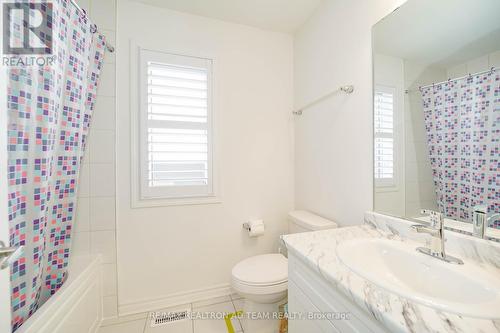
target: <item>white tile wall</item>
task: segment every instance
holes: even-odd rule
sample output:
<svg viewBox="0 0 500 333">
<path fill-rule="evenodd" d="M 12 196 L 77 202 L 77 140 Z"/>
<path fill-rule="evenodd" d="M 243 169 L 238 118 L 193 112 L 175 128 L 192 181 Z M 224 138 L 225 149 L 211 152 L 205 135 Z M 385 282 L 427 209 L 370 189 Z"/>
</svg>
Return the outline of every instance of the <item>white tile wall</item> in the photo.
<svg viewBox="0 0 500 333">
<path fill-rule="evenodd" d="M 109 231 L 115 230 L 115 197 L 94 197 L 90 198 L 89 209 L 89 220 L 92 222 L 88 224 L 91 231 Z"/>
<path fill-rule="evenodd" d="M 417 93 L 411 93 L 406 95 L 407 101 L 405 109 L 405 204 L 406 216 L 419 216 L 421 208 L 433 209 L 437 209 L 436 204 L 434 187 L 430 162 L 428 157 L 427 136 L 423 120 L 424 118 L 420 95 Z M 416 92 L 418 86 L 445 80 L 447 74 L 445 69 L 432 67 L 422 67 L 421 65 L 407 61 L 405 64 L 406 86 Z M 462 70 L 457 67 L 456 71 Z"/>
<path fill-rule="evenodd" d="M 116 263 L 116 251 L 115 230 L 110 231 L 94 231 L 90 232 L 90 240 L 91 254 L 102 254 L 102 263 Z"/>
<path fill-rule="evenodd" d="M 95 112 L 93 121 L 92 126 L 92 131 L 97 130 L 108 130 L 115 131 L 115 97 L 103 96 L 98 96 L 96 100 L 96 110 L 103 111 L 105 112 Z M 108 67 L 108 63 L 103 66 Z"/>
<path fill-rule="evenodd" d="M 115 70 L 114 66 L 104 66 L 100 80 L 99 95 L 102 96 L 115 96 L 115 87 L 116 89 L 115 80 Z"/>
<path fill-rule="evenodd" d="M 109 318 L 117 316 L 117 307 L 116 245 L 115 208 L 115 110 L 116 103 L 115 94 L 116 83 L 115 78 L 115 54 L 106 53 L 92 121 L 86 153 L 80 176 L 78 209 L 72 248 L 73 255 L 101 253 L 103 257 L 103 318 Z M 114 46 L 116 38 L 116 0 L 76 0 L 80 7 L 86 10 L 93 22 L 97 24 L 99 31 L 105 35 L 109 43 Z"/>
<path fill-rule="evenodd" d="M 89 140 L 89 146 L 93 148 L 89 152 L 89 160 L 90 164 L 103 164 L 114 165 L 115 157 L 115 132 L 111 130 L 103 130 L 92 128 L 92 132 L 91 136 Z M 98 110 L 101 111 L 106 111 L 101 113 L 108 113 L 113 111 L 109 109 L 105 110 Z"/>
<path fill-rule="evenodd" d="M 90 231 L 90 199 L 86 197 L 81 197 L 79 198 L 78 199 L 77 206 L 76 219 L 77 223 L 75 223 L 75 232 L 77 233 L 82 232 L 86 232 Z"/>
<path fill-rule="evenodd" d="M 95 24 L 96 23 L 101 30 L 109 30 L 116 31 L 116 0 L 91 0 L 90 13 L 91 18 Z"/>
<path fill-rule="evenodd" d="M 78 196 L 81 197 L 88 197 L 90 193 L 90 179 L 89 164 L 85 163 L 88 159 L 89 158 L 85 157 L 80 172 L 80 176 L 78 192 Z M 86 154 L 88 155 L 88 147 L 87 150 Z"/>
<path fill-rule="evenodd" d="M 117 292 L 117 275 L 116 264 L 103 264 L 102 268 L 103 280 L 103 296 L 115 296 L 116 298 Z"/>
<path fill-rule="evenodd" d="M 467 65 L 465 64 L 461 64 L 448 69 L 448 78 L 454 78 L 461 77 L 467 75 Z"/>
<path fill-rule="evenodd" d="M 448 68 L 447 72 L 449 78 L 454 78 L 476 73 L 483 71 L 488 70 L 492 67 L 500 68 L 500 50 L 474 59 L 473 59 L 465 63 Z"/>
<path fill-rule="evenodd" d="M 75 255 L 90 254 L 90 232 L 76 232 L 73 238 L 72 243 L 72 255 Z M 75 224 L 78 224 L 78 220 L 76 220 Z"/>
<path fill-rule="evenodd" d="M 500 67 L 500 51 L 496 51 L 498 52 L 491 53 L 489 56 L 489 65 L 493 67 Z"/>
<path fill-rule="evenodd" d="M 467 63 L 468 72 L 472 74 L 478 72 L 489 69 L 489 57 L 490 56 L 487 55 L 480 57 L 473 60 Z"/>
<path fill-rule="evenodd" d="M 115 196 L 115 168 L 114 164 L 90 164 L 90 197 L 106 197 Z M 100 146 L 102 144 L 98 144 L 97 146 L 92 149 L 101 149 Z"/>
</svg>

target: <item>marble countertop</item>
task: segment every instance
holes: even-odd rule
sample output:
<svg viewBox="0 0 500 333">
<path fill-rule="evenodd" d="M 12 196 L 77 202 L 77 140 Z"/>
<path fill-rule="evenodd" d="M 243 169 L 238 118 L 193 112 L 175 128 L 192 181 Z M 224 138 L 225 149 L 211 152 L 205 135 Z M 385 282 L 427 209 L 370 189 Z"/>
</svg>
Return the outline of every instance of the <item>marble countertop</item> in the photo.
<svg viewBox="0 0 500 333">
<path fill-rule="evenodd" d="M 376 224 L 367 222 L 368 224 L 357 226 L 328 230 L 282 236 L 289 251 L 318 273 L 335 288 L 342 292 L 356 304 L 371 315 L 391 332 L 413 332 L 417 333 L 430 332 L 462 332 L 466 333 L 481 332 L 500 332 L 500 320 L 489 320 L 465 317 L 455 314 L 439 311 L 424 305 L 406 299 L 379 287 L 351 271 L 337 258 L 336 249 L 338 245 L 349 240 L 363 238 L 368 239 L 383 238 L 406 242 L 415 242 L 415 240 L 406 238 L 399 232 L 393 228 L 379 228 Z M 500 266 L 491 264 L 491 260 L 481 260 L 473 263 L 481 265 L 495 274 L 500 274 Z M 480 257 L 476 252 L 473 256 L 461 257 L 466 263 L 476 257 Z M 496 257 L 499 253 L 495 242 L 493 255 Z"/>
</svg>

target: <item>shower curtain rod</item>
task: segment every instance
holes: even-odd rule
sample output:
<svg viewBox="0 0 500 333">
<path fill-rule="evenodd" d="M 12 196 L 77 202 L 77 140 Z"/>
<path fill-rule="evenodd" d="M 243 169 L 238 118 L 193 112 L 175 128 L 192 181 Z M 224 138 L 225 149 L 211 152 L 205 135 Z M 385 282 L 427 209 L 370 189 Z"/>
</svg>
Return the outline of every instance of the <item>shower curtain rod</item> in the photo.
<svg viewBox="0 0 500 333">
<path fill-rule="evenodd" d="M 470 74 L 460 77 L 451 79 L 451 78 L 445 81 L 434 83 L 428 85 L 422 86 L 419 87 L 419 90 L 429 87 L 453 81 L 457 81 L 466 78 L 487 73 L 492 73 L 495 71 L 499 70 L 500 68 L 491 67 L 491 69 L 479 72 L 472 74 L 468 73 Z"/>
<path fill-rule="evenodd" d="M 424 88 L 429 87 L 434 85 L 438 85 L 452 81 L 457 81 L 466 78 L 487 73 L 492 73 L 495 71 L 500 70 L 500 68 L 498 68 L 492 67 L 491 69 L 479 72 L 473 74 L 469 74 L 464 76 L 452 79 L 451 78 L 445 81 L 429 84 L 430 85 L 421 86 L 417 89 L 420 91 Z M 407 89 L 404 91 L 406 95 L 407 94 L 414 92 L 418 91 L 417 90 L 410 89 Z"/>
<path fill-rule="evenodd" d="M 78 5 L 75 1 L 76 0 L 70 0 L 71 4 L 73 4 L 77 9 L 80 13 L 83 13 L 88 16 L 87 12 Z M 106 48 L 110 53 L 114 53 L 115 49 L 114 46 L 113 46 L 107 42 L 106 43 Z M 97 25 L 94 23 L 93 23 L 95 32 L 99 31 L 98 30 Z"/>
</svg>

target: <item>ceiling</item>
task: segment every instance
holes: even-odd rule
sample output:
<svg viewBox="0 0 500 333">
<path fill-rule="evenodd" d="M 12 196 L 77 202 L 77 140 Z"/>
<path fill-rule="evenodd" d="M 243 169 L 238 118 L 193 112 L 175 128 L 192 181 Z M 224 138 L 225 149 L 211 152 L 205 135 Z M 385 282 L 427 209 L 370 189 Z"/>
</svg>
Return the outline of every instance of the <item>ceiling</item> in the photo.
<svg viewBox="0 0 500 333">
<path fill-rule="evenodd" d="M 408 0 L 404 5 L 381 21 L 374 27 L 373 34 L 374 48 L 375 52 L 421 63 L 446 67 L 455 65 L 496 50 L 500 50 L 500 0 Z"/>
<path fill-rule="evenodd" d="M 322 0 L 134 0 L 136 1 L 156 6 L 222 20 L 251 26 L 267 30 L 289 33 L 295 32 L 312 14 Z"/>
</svg>

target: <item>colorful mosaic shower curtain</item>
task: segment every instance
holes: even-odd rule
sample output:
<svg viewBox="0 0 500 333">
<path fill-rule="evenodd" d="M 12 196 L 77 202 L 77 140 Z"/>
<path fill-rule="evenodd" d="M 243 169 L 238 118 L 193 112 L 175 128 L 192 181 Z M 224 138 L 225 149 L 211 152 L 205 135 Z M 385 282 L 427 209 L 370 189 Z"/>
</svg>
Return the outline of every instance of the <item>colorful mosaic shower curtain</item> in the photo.
<svg viewBox="0 0 500 333">
<path fill-rule="evenodd" d="M 439 208 L 446 217 L 463 221 L 472 222 L 472 210 L 475 205 L 484 204 L 488 206 L 488 214 L 500 213 L 500 71 L 492 70 L 487 72 L 422 88 L 424 114 L 429 153 Z M 500 219 L 493 221 L 491 226 L 500 229 Z"/>
<path fill-rule="evenodd" d="M 104 37 L 98 34 L 94 25 L 67 0 L 53 0 L 52 16 L 48 23 L 52 25 L 54 64 L 48 67 L 9 68 L 8 95 L 8 187 L 10 239 L 11 246 L 25 245 L 24 253 L 12 264 L 11 271 L 13 332 L 57 291 L 64 282 L 70 253 L 72 230 L 77 202 L 78 182 L 81 161 L 83 156 L 97 89 L 105 47 Z"/>
</svg>

